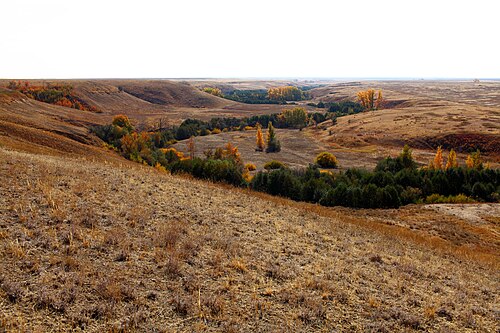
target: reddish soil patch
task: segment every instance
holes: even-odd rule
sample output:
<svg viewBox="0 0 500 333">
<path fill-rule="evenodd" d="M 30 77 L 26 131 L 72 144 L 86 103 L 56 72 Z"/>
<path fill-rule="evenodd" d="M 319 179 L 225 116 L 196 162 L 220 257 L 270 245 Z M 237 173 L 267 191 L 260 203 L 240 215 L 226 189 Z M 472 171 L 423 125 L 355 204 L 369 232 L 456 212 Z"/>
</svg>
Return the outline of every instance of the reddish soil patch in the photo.
<svg viewBox="0 0 500 333">
<path fill-rule="evenodd" d="M 434 148 L 441 145 L 446 151 L 452 148 L 459 152 L 466 153 L 475 151 L 478 149 L 482 152 L 492 154 L 500 154 L 500 135 L 494 134 L 464 133 L 459 134 L 449 134 L 441 136 L 422 138 L 415 138 L 411 144 L 419 148 Z"/>
</svg>

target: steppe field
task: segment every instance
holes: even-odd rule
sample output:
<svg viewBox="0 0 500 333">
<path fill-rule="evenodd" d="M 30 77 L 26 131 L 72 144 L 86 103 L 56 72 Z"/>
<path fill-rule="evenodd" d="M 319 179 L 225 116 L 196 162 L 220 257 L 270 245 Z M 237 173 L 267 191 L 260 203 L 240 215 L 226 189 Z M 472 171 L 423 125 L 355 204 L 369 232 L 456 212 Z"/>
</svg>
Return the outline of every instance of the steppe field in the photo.
<svg viewBox="0 0 500 333">
<path fill-rule="evenodd" d="M 226 131 L 193 138 L 194 143 L 184 139 L 170 145 L 178 151 L 202 157 L 207 150 L 233 143 L 245 163 L 255 163 L 258 173 L 269 160 L 280 160 L 293 170 L 309 166 L 319 152 L 328 151 L 337 157 L 340 167 L 331 173 L 337 176 L 352 167 L 372 169 L 386 156 L 397 157 L 405 143 L 411 147 L 417 166 L 426 166 L 436 153 L 436 148 L 455 149 L 460 167 L 470 152 L 480 148 L 484 164 L 492 170 L 500 168 L 500 81 L 447 81 L 211 80 L 106 80 L 28 81 L 32 87 L 71 87 L 71 97 L 59 105 L 42 102 L 17 89 L 7 80 L 0 80 L 0 332 L 473 332 L 500 332 L 500 203 L 478 201 L 463 203 L 420 203 L 380 209 L 329 207 L 274 196 L 243 187 L 197 179 L 187 174 L 171 174 L 166 169 L 134 162 L 95 135 L 94 127 L 110 124 L 117 115 L 126 115 L 135 128 L 146 132 L 180 125 L 187 118 L 207 121 L 216 117 L 246 117 L 275 114 L 289 108 L 302 107 L 309 112 L 325 112 L 312 104 L 356 101 L 358 92 L 371 88 L 384 93 L 384 109 L 347 115 L 298 129 L 280 128 L 275 131 L 282 145 L 280 153 L 267 153 L 255 151 L 256 129 Z M 278 86 L 299 86 L 308 92 L 308 99 L 286 104 L 247 104 L 208 94 L 203 88 L 217 88 L 223 91 L 268 89 Z"/>
</svg>

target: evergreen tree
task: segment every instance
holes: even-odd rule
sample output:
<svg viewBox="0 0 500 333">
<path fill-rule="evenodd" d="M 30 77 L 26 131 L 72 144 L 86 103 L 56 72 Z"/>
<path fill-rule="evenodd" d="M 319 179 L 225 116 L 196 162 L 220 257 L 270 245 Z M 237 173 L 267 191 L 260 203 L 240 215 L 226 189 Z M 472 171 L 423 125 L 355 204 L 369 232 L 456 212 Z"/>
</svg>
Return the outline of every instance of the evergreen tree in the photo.
<svg viewBox="0 0 500 333">
<path fill-rule="evenodd" d="M 275 130 L 271 122 L 268 123 L 267 141 L 267 145 L 266 152 L 279 152 L 281 149 L 280 143 L 276 136 Z"/>
</svg>

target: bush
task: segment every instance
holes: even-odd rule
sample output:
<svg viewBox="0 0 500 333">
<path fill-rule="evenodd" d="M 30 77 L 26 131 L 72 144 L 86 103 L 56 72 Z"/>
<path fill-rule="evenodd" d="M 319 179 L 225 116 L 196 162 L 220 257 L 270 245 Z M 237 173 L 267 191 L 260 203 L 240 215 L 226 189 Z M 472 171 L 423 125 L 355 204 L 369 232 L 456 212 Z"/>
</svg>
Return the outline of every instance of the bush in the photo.
<svg viewBox="0 0 500 333">
<path fill-rule="evenodd" d="M 285 164 L 279 161 L 273 160 L 268 162 L 264 165 L 264 169 L 268 170 L 285 169 L 287 168 Z"/>
<path fill-rule="evenodd" d="M 245 169 L 249 171 L 255 171 L 256 169 L 256 165 L 252 163 L 249 163 L 245 164 Z"/>
<path fill-rule="evenodd" d="M 323 168 L 337 168 L 338 166 L 338 162 L 336 158 L 333 154 L 326 152 L 322 152 L 316 157 L 315 162 L 318 165 Z"/>
<path fill-rule="evenodd" d="M 474 203 L 475 201 L 471 198 L 463 194 L 455 195 L 457 196 L 445 196 L 438 194 L 433 194 L 431 195 L 426 197 L 424 201 L 426 204 L 430 204 L 451 203 Z"/>
<path fill-rule="evenodd" d="M 279 169 L 273 171 L 269 173 L 267 191 L 267 193 L 274 195 L 278 195 L 290 198 L 294 200 L 300 200 L 301 189 L 301 185 L 298 179 L 288 170 L 283 169 Z"/>
</svg>

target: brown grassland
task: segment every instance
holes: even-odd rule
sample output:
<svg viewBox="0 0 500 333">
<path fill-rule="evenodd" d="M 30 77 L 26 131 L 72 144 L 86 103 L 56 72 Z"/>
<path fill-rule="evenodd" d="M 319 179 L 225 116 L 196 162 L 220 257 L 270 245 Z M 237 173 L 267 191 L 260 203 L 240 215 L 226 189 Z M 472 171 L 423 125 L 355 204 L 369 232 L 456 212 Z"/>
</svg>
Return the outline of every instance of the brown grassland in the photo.
<svg viewBox="0 0 500 333">
<path fill-rule="evenodd" d="M 202 93 L 196 88 L 221 84 L 252 88 L 269 87 L 270 82 L 196 81 L 73 81 L 80 98 L 100 109 L 99 113 L 65 108 L 34 101 L 0 87 L 0 332 L 88 331 L 93 332 L 403 332 L 499 332 L 500 305 L 500 204 L 432 205 L 411 205 L 397 209 L 372 210 L 322 207 L 181 176 L 176 176 L 128 161 L 107 149 L 87 130 L 91 125 L 109 123 L 116 113 L 128 114 L 136 123 L 155 123 L 161 118 L 173 124 L 189 117 L 238 116 L 279 112 L 283 106 L 241 104 Z M 293 166 L 307 165 L 319 150 L 335 152 L 342 166 L 373 166 L 378 158 L 399 151 L 403 142 L 414 143 L 416 160 L 424 164 L 435 149 L 427 145 L 449 134 L 475 135 L 488 143 L 500 136 L 500 92 L 498 83 L 416 82 L 382 82 L 332 83 L 312 90 L 314 102 L 352 98 L 357 91 L 370 86 L 383 89 L 386 98 L 395 104 L 390 109 L 339 118 L 337 125 L 327 124 L 299 130 L 277 130 L 284 150 L 276 155 L 254 152 L 255 131 L 230 132 L 196 138 L 197 153 L 230 141 L 240 147 L 244 161 L 262 165 L 270 159 L 279 159 Z M 499 152 L 493 148 L 485 154 L 493 166 L 498 165 Z"/>
</svg>

